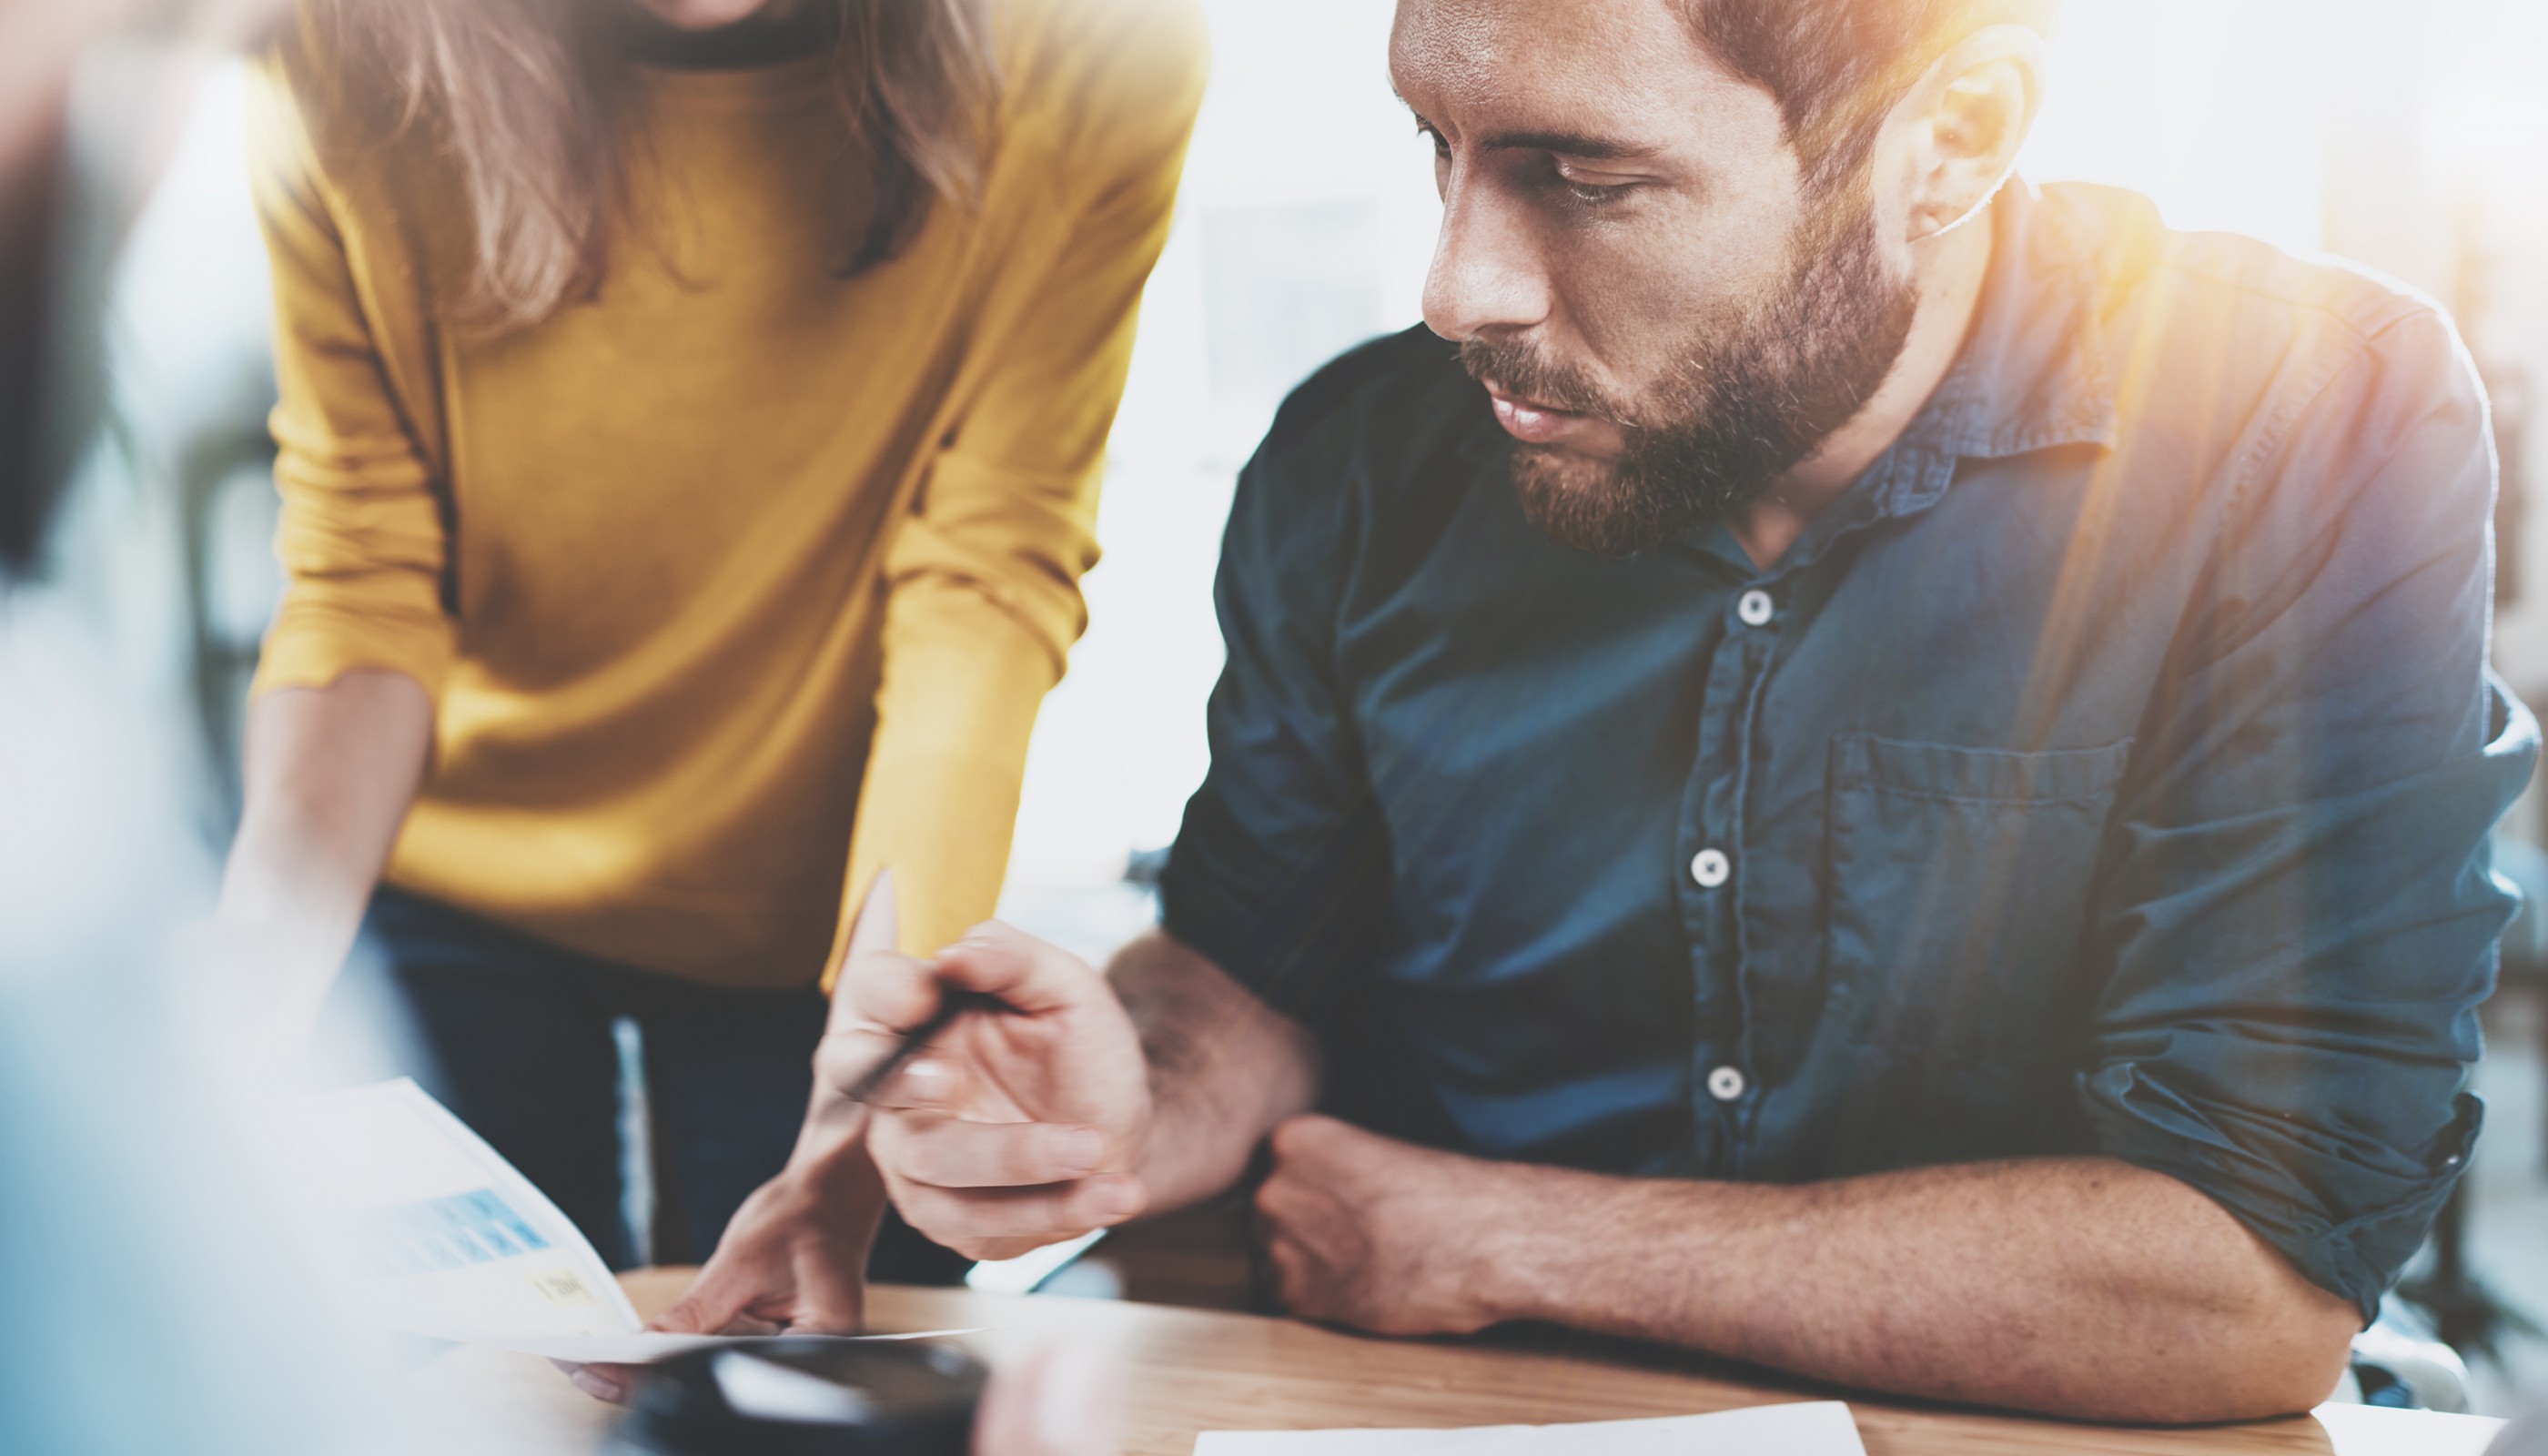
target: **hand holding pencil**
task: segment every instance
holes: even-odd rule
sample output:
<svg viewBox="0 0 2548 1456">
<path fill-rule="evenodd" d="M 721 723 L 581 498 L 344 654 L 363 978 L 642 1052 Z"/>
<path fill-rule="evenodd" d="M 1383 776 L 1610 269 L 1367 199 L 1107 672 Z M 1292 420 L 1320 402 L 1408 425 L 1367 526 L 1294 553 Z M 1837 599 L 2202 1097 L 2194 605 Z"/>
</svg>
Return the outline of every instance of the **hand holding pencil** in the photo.
<svg viewBox="0 0 2548 1456">
<path fill-rule="evenodd" d="M 866 1251 L 888 1199 L 919 1231 L 970 1258 L 1001 1259 L 1137 1217 L 1148 1200 L 1137 1171 L 1151 1122 L 1146 1066 L 1134 1023 L 1102 974 L 1075 956 L 1006 926 L 987 923 L 931 961 L 900 955 L 892 879 L 880 873 L 847 939 L 826 1032 L 816 1054 L 809 1116 L 787 1168 L 745 1203 L 694 1287 L 658 1321 L 658 1327 L 706 1332 L 740 1327 L 854 1332 L 862 1321 Z M 589 1389 L 616 1383 L 615 1372 L 586 1371 Z"/>
<path fill-rule="evenodd" d="M 926 963 L 868 943 L 866 920 L 892 905 L 889 879 L 870 898 L 835 990 L 833 1026 L 817 1058 L 817 1086 L 869 1111 L 864 1143 L 895 1206 L 915 1228 L 969 1258 L 1002 1259 L 1136 1217 L 1147 1201 L 1136 1172 L 1151 1118 L 1146 1069 L 1136 1028 L 1104 975 L 1077 957 L 1005 925 L 987 922 Z M 878 935 L 889 948 L 889 924 Z"/>
</svg>

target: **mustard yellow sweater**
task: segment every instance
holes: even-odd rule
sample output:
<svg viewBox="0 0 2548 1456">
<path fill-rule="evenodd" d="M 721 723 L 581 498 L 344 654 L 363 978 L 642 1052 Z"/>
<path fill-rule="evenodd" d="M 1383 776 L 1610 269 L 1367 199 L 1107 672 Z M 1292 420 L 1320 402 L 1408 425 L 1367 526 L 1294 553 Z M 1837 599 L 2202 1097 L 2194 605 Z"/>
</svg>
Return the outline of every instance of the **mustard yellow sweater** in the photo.
<svg viewBox="0 0 2548 1456">
<path fill-rule="evenodd" d="M 444 321 L 467 267 L 467 217 L 429 136 L 380 143 L 295 95 L 277 65 L 262 79 L 252 136 L 278 308 L 280 552 L 289 587 L 264 648 L 256 691 L 322 684 L 364 667 L 411 675 L 437 702 L 436 758 L 388 869 L 391 881 L 570 948 L 664 972 L 744 987 L 807 984 L 878 866 L 894 868 L 906 950 L 931 952 L 991 913 L 1004 872 L 1031 724 L 1086 618 L 1077 581 L 1097 556 L 1092 530 L 1102 452 L 1126 374 L 1138 296 L 1161 246 L 1205 69 L 1202 27 L 1188 0 L 1003 0 L 997 10 L 1004 88 L 980 206 L 939 206 L 905 254 L 861 276 L 839 277 L 847 216 L 863 216 L 865 167 L 825 90 L 819 60 L 753 71 L 643 73 L 634 205 L 595 300 L 497 337 Z"/>
</svg>

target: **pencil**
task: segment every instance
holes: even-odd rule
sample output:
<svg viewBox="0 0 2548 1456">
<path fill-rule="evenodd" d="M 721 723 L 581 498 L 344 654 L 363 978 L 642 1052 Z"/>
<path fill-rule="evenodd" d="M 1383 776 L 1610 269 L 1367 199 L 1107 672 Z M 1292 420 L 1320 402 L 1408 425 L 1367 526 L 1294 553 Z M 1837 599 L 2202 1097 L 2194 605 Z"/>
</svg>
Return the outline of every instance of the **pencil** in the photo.
<svg viewBox="0 0 2548 1456">
<path fill-rule="evenodd" d="M 908 1063 L 924 1050 L 959 1017 L 969 1011 L 998 1011 L 1006 1005 L 996 997 L 980 992 L 947 989 L 939 1012 L 904 1035 L 901 1043 L 844 1094 L 848 1101 L 869 1103 Z"/>
</svg>

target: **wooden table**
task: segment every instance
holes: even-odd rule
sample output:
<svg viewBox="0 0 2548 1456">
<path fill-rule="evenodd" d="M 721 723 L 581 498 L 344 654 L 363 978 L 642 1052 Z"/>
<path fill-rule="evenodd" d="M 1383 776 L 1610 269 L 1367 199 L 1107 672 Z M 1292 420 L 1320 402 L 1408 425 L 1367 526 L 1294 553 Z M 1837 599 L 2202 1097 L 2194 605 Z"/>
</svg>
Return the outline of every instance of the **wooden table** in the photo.
<svg viewBox="0 0 2548 1456">
<path fill-rule="evenodd" d="M 870 1292 L 869 1318 L 879 1329 L 980 1328 L 965 1340 L 993 1361 L 1060 1338 L 1109 1346 L 1130 1377 L 1126 1456 L 1189 1456 L 1199 1430 L 1542 1423 L 1690 1413 L 1817 1397 L 1815 1393 L 1712 1373 L 1667 1352 L 1576 1341 L 1519 1348 L 1466 1342 L 1370 1339 L 1288 1320 L 1224 1312 L 1107 1301 L 1004 1296 L 884 1286 Z M 2480 1456 L 2498 1421 L 2330 1406 L 2318 1416 L 2194 1430 L 2093 1426 L 1854 1399 L 1850 1403 L 1869 1456 L 2000 1456 L 2007 1452 L 2057 1456 L 2265 1456 L 2269 1453 L 2318 1453 L 2321 1456 Z M 469 1402 L 517 1430 L 544 1429 L 539 1450 L 587 1450 L 615 1414 L 573 1389 L 542 1360 L 484 1349 L 461 1349 L 436 1360 L 418 1378 L 430 1398 Z M 659 1311 L 686 1287 L 689 1270 L 651 1270 L 622 1279 L 640 1312 Z"/>
</svg>

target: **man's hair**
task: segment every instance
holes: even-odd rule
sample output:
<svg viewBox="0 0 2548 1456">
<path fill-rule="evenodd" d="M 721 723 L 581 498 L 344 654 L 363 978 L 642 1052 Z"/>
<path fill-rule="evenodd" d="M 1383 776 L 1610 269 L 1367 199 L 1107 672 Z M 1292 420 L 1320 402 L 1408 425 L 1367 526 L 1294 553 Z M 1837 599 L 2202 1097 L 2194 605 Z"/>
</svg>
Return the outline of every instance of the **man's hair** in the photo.
<svg viewBox="0 0 2548 1456">
<path fill-rule="evenodd" d="M 1740 76 L 1766 87 L 1781 108 L 1788 136 L 1802 159 L 1809 191 L 1825 192 L 1864 173 L 1885 116 L 1925 69 L 1961 39 L 1990 24 L 2013 23 L 2048 31 L 2060 0 L 1681 0 L 1692 30 L 1717 58 Z"/>
</svg>

